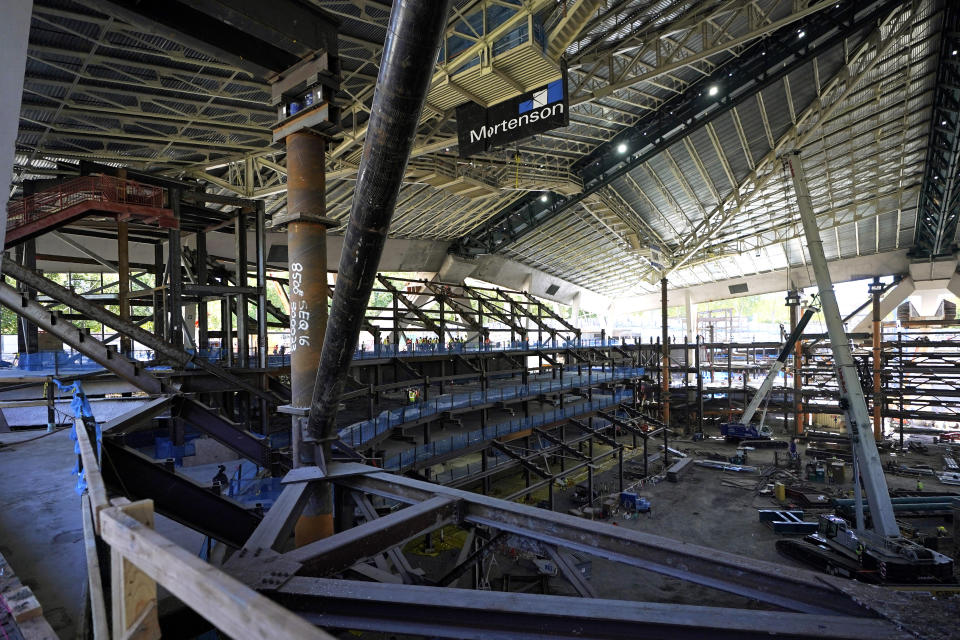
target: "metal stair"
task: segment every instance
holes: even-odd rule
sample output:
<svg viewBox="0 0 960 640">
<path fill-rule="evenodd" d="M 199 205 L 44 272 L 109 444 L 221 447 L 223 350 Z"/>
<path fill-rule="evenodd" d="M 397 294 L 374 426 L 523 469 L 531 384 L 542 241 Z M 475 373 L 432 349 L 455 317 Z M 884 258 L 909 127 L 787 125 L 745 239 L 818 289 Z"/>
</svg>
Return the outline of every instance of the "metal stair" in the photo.
<svg viewBox="0 0 960 640">
<path fill-rule="evenodd" d="M 81 177 L 62 183 L 9 203 L 7 209 L 7 226 L 5 242 L 5 250 L 27 240 L 64 226 L 86 216 L 95 215 L 114 217 L 119 221 L 129 220 L 135 218 L 141 222 L 158 225 L 162 228 L 178 228 L 179 224 L 171 208 L 165 208 L 167 194 L 164 188 L 115 177 L 99 175 Z"/>
</svg>

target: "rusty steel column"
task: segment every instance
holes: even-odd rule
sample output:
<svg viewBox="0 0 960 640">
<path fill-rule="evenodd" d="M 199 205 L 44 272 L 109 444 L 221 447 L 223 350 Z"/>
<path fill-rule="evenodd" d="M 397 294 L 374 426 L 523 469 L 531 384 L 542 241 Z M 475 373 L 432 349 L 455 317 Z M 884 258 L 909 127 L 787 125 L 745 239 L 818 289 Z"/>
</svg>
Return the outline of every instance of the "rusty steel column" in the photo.
<svg viewBox="0 0 960 640">
<path fill-rule="evenodd" d="M 869 286 L 869 290 L 872 295 L 872 334 L 873 356 L 873 408 L 874 438 L 879 443 L 883 438 L 883 422 L 882 411 L 883 405 L 882 382 L 882 344 L 881 321 L 880 301 L 884 286 L 876 276 Z"/>
<path fill-rule="evenodd" d="M 291 403 L 279 409 L 293 417 L 291 438 L 294 467 L 315 464 L 313 443 L 304 445 L 304 428 L 311 404 L 314 384 L 326 331 L 328 307 L 326 228 L 337 225 L 336 221 L 325 218 L 325 139 L 308 131 L 302 130 L 286 136 L 288 183 L 287 212 L 273 219 L 273 229 L 287 227 L 290 316 L 290 359 Z M 297 547 L 333 534 L 332 499 L 329 487 L 325 487 L 314 494 L 294 528 Z"/>
<path fill-rule="evenodd" d="M 661 307 L 662 337 L 661 390 L 662 420 L 665 426 L 669 428 L 670 422 L 670 353 L 668 327 L 668 282 L 667 278 L 661 278 Z"/>
<path fill-rule="evenodd" d="M 793 390 L 794 418 L 795 424 L 794 435 L 801 435 L 802 431 L 801 379 L 800 372 L 802 364 L 802 353 L 800 336 L 798 336 L 793 348 L 793 363 L 794 367 Z M 801 298 L 800 291 L 795 289 L 787 292 L 786 305 L 789 309 L 790 320 L 790 331 L 792 336 L 796 328 L 800 317 L 799 313 Z"/>
</svg>

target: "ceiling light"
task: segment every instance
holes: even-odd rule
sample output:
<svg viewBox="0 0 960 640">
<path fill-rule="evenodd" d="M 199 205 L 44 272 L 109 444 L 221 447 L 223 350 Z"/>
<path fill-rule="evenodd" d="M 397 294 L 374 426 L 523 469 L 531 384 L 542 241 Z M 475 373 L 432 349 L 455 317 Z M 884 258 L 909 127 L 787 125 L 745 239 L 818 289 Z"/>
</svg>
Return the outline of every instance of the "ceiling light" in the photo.
<svg viewBox="0 0 960 640">
<path fill-rule="evenodd" d="M 546 203 L 548 200 L 548 196 L 546 193 L 542 193 L 544 194 L 541 194 L 540 199 L 541 202 Z"/>
<path fill-rule="evenodd" d="M 803 29 L 799 29 L 801 30 L 798 30 L 798 37 L 802 39 L 803 38 L 806 36 L 805 32 Z"/>
<path fill-rule="evenodd" d="M 623 154 L 627 152 L 627 147 L 626 143 L 620 142 L 617 147 L 617 151 L 619 154 Z"/>
<path fill-rule="evenodd" d="M 718 87 L 715 85 L 709 87 L 708 91 L 708 95 L 713 96 L 715 96 L 718 92 Z"/>
</svg>

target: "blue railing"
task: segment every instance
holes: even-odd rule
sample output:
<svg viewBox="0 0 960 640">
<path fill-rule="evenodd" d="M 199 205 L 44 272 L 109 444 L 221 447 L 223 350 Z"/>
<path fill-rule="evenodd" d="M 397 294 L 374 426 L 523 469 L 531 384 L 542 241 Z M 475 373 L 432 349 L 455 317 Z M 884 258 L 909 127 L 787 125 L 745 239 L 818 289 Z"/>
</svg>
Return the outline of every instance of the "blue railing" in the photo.
<svg viewBox="0 0 960 640">
<path fill-rule="evenodd" d="M 518 418 L 465 433 L 453 435 L 447 438 L 414 447 L 384 460 L 384 468 L 391 471 L 402 471 L 415 465 L 452 452 L 464 449 L 475 444 L 532 428 L 550 424 L 615 405 L 632 398 L 632 390 L 623 390 L 589 402 L 582 403 L 524 418 Z"/>
<path fill-rule="evenodd" d="M 427 343 L 420 344 L 380 345 L 370 349 L 362 347 L 355 350 L 353 358 L 357 360 L 387 358 L 417 357 L 434 354 L 482 353 L 489 352 L 521 352 L 542 349 L 560 349 L 586 347 L 623 346 L 634 343 L 622 338 L 534 341 L 511 341 L 484 343 L 472 343 L 452 342 L 447 344 Z M 11 357 L 14 367 L 28 371 L 54 370 L 59 371 L 90 371 L 104 369 L 98 363 L 76 352 L 60 350 L 15 355 Z M 199 357 L 210 362 L 222 364 L 227 361 L 227 350 L 218 348 L 198 350 Z M 268 354 L 267 367 L 274 368 L 290 365 L 290 352 L 282 354 Z M 130 359 L 142 362 L 151 362 L 155 356 L 153 350 L 136 350 L 123 354 Z M 253 354 L 248 357 L 246 367 L 251 368 L 259 367 L 257 355 Z M 234 366 L 243 366 L 238 355 L 235 351 L 230 360 Z"/>
<path fill-rule="evenodd" d="M 339 434 L 342 441 L 352 447 L 356 448 L 400 425 L 444 412 L 502 401 L 532 396 L 548 392 L 574 388 L 586 384 L 593 384 L 612 380 L 632 378 L 643 375 L 644 368 L 617 367 L 612 373 L 596 373 L 589 369 L 586 375 L 572 376 L 562 380 L 554 380 L 502 387 L 467 393 L 446 395 L 393 410 L 383 411 L 375 418 L 353 424 L 341 430 Z"/>
</svg>

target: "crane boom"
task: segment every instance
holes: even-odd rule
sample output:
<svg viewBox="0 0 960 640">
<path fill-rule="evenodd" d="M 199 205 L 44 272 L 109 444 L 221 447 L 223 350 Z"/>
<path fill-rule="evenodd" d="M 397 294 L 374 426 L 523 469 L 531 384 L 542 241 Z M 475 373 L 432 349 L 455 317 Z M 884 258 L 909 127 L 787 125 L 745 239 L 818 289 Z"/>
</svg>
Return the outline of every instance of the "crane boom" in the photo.
<svg viewBox="0 0 960 640">
<path fill-rule="evenodd" d="M 747 407 L 741 419 L 743 425 L 749 425 L 758 408 L 770 391 L 775 380 L 779 373 L 783 368 L 795 344 L 802 334 L 806 326 L 817 309 L 811 307 L 806 310 L 788 337 L 777 359 L 772 366 L 760 387 Z"/>
<path fill-rule="evenodd" d="M 834 364 L 838 381 L 841 407 L 844 412 L 854 455 L 859 467 L 859 476 L 870 500 L 870 512 L 874 533 L 889 538 L 900 538 L 900 533 L 888 491 L 878 450 L 873 438 L 868 408 L 844 328 L 811 201 L 799 154 L 795 152 L 784 157 L 783 162 L 790 171 L 809 253 L 818 286 L 822 309 L 834 357 Z"/>
</svg>

